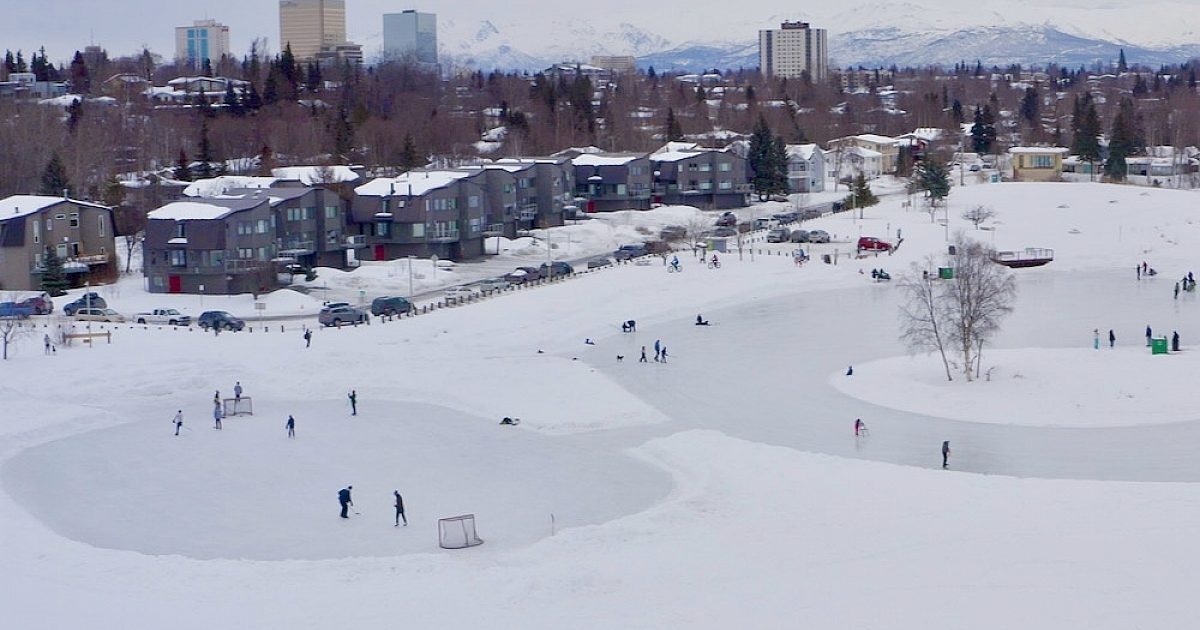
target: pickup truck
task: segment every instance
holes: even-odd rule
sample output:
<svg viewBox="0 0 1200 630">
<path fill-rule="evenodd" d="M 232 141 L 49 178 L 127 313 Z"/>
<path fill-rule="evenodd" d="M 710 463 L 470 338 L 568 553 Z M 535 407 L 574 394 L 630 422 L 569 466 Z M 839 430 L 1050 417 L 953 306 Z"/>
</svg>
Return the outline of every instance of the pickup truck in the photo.
<svg viewBox="0 0 1200 630">
<path fill-rule="evenodd" d="M 15 302 L 4 302 L 0 304 L 0 318 L 5 318 L 24 319 L 34 314 L 34 307 L 28 306 Z"/>
<path fill-rule="evenodd" d="M 133 321 L 139 324 L 164 324 L 174 326 L 187 326 L 191 324 L 191 316 L 181 314 L 177 309 L 164 309 L 160 308 L 147 312 L 136 313 L 133 317 Z"/>
</svg>

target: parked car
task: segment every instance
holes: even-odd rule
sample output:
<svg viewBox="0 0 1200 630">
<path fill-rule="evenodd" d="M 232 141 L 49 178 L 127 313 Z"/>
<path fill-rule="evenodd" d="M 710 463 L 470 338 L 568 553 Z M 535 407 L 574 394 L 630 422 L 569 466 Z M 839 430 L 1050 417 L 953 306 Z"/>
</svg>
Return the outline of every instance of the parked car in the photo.
<svg viewBox="0 0 1200 630">
<path fill-rule="evenodd" d="M 487 293 L 507 289 L 511 283 L 502 278 L 492 278 L 481 281 L 476 285 L 482 292 Z"/>
<path fill-rule="evenodd" d="M 768 217 L 759 217 L 754 220 L 753 225 L 753 229 L 757 230 L 770 228 L 773 224 L 774 220 Z"/>
<path fill-rule="evenodd" d="M 865 236 L 859 238 L 857 242 L 857 249 L 861 251 L 888 251 L 892 249 L 892 244 L 875 237 L 869 237 Z"/>
<path fill-rule="evenodd" d="M 733 227 L 719 227 L 712 231 L 712 236 L 717 237 L 721 237 L 725 238 L 737 236 L 738 230 Z"/>
<path fill-rule="evenodd" d="M 34 310 L 32 307 L 23 305 L 19 302 L 6 302 L 0 303 L 0 318 L 15 319 L 25 319 L 34 314 Z"/>
<path fill-rule="evenodd" d="M 539 268 L 535 267 L 519 267 L 503 277 L 512 284 L 520 284 L 538 280 L 541 276 Z"/>
<path fill-rule="evenodd" d="M 94 292 L 89 292 L 63 307 L 64 314 L 68 316 L 73 316 L 80 308 L 107 308 L 107 304 L 104 299 Z"/>
<path fill-rule="evenodd" d="M 338 308 L 352 306 L 349 302 L 333 302 L 331 303 L 325 303 L 322 307 L 322 311 L 335 309 Z"/>
<path fill-rule="evenodd" d="M 846 209 L 844 202 L 836 201 L 831 203 L 831 211 L 837 213 L 835 212 L 840 212 Z"/>
<path fill-rule="evenodd" d="M 606 257 L 591 258 L 587 263 L 587 267 L 590 269 L 600 268 L 613 265 L 612 261 Z"/>
<path fill-rule="evenodd" d="M 790 234 L 789 230 L 785 228 L 774 228 L 768 232 L 766 239 L 767 243 L 782 243 L 788 241 Z"/>
<path fill-rule="evenodd" d="M 802 243 L 809 242 L 809 231 L 797 229 L 791 232 L 789 239 L 791 243 Z"/>
<path fill-rule="evenodd" d="M 328 327 L 337 326 L 344 324 L 355 324 L 368 321 L 369 315 L 364 311 L 352 306 L 340 306 L 332 309 L 323 309 L 319 315 L 318 320 L 319 323 Z"/>
<path fill-rule="evenodd" d="M 239 331 L 243 329 L 245 325 L 244 321 L 224 311 L 206 311 L 201 314 L 197 320 L 198 325 L 205 330 L 209 329 Z"/>
<path fill-rule="evenodd" d="M 680 240 L 686 237 L 687 231 L 687 227 L 676 225 L 669 225 L 662 228 L 659 235 L 660 239 L 664 241 Z"/>
<path fill-rule="evenodd" d="M 477 288 L 466 286 L 456 286 L 448 288 L 444 291 L 444 297 L 448 300 L 464 301 L 478 294 L 479 292 Z"/>
<path fill-rule="evenodd" d="M 188 326 L 191 322 L 191 316 L 181 314 L 177 309 L 166 309 L 160 308 L 147 312 L 141 312 L 134 315 L 133 320 L 139 324 L 164 324 L 174 326 Z"/>
<path fill-rule="evenodd" d="M 407 299 L 403 297 L 393 296 L 376 297 L 372 302 L 370 310 L 372 315 L 381 316 L 381 315 L 392 316 L 400 314 L 404 314 L 412 311 L 414 307 L 412 303 Z"/>
<path fill-rule="evenodd" d="M 28 297 L 18 302 L 19 305 L 33 309 L 33 314 L 38 315 L 44 315 L 52 313 L 53 309 L 53 301 L 48 293 L 43 292 L 37 295 Z"/>
<path fill-rule="evenodd" d="M 803 220 L 810 220 L 819 218 L 824 215 L 821 210 L 814 208 L 803 210 L 800 214 L 800 218 Z"/>
<path fill-rule="evenodd" d="M 108 308 L 80 308 L 75 311 L 74 318 L 81 321 L 92 321 L 121 323 L 125 322 L 124 316 L 112 309 Z"/>
<path fill-rule="evenodd" d="M 828 243 L 831 241 L 831 237 L 825 230 L 813 230 L 809 232 L 809 243 Z"/>
<path fill-rule="evenodd" d="M 799 216 L 798 212 L 784 212 L 773 214 L 772 217 L 782 225 L 784 225 L 795 222 Z"/>
<path fill-rule="evenodd" d="M 648 255 L 649 251 L 644 244 L 631 244 L 629 245 L 623 245 L 618 249 L 613 252 L 613 257 L 618 261 L 629 260 L 643 256 Z"/>
<path fill-rule="evenodd" d="M 738 218 L 734 213 L 726 211 L 716 220 L 715 225 L 719 227 L 732 227 L 738 224 Z"/>
<path fill-rule="evenodd" d="M 543 263 L 539 269 L 539 273 L 544 277 L 569 275 L 575 272 L 573 268 L 569 263 L 559 261 L 554 261 L 550 263 Z"/>
</svg>

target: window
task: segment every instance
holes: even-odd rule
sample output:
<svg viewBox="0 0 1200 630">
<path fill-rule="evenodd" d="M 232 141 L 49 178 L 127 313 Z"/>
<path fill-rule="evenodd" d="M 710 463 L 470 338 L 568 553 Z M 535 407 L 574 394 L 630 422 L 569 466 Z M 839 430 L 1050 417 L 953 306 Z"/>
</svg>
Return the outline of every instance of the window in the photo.
<svg viewBox="0 0 1200 630">
<path fill-rule="evenodd" d="M 48 233 L 52 231 L 52 228 L 53 224 L 52 219 L 48 218 L 45 220 L 46 232 Z"/>
<path fill-rule="evenodd" d="M 74 242 L 70 244 L 71 257 L 77 257 L 81 255 L 81 250 L 80 246 L 78 242 Z"/>
<path fill-rule="evenodd" d="M 238 258 L 245 260 L 252 259 L 254 255 L 254 251 L 253 248 L 238 248 Z"/>
<path fill-rule="evenodd" d="M 616 184 L 616 195 L 623 196 L 627 194 L 627 188 L 625 184 Z"/>
<path fill-rule="evenodd" d="M 469 220 L 469 227 L 471 233 L 479 233 L 482 229 L 482 218 L 474 218 Z"/>
<path fill-rule="evenodd" d="M 80 224 L 79 217 L 79 213 L 71 213 L 70 218 L 69 227 L 74 228 L 78 228 Z"/>
<path fill-rule="evenodd" d="M 391 222 L 380 221 L 375 224 L 376 228 L 376 236 L 383 237 L 390 237 L 391 229 Z"/>
<path fill-rule="evenodd" d="M 106 218 L 103 214 L 98 217 L 98 235 L 101 237 L 105 237 L 106 233 Z"/>
<path fill-rule="evenodd" d="M 271 256 L 270 251 L 268 247 L 259 247 L 257 251 L 257 259 L 261 261 L 268 260 Z"/>
<path fill-rule="evenodd" d="M 718 165 L 718 170 L 721 172 L 732 172 L 732 162 L 723 162 Z"/>
<path fill-rule="evenodd" d="M 1043 169 L 1049 169 L 1054 167 L 1054 160 L 1053 156 L 1045 155 L 1036 155 L 1031 156 L 1032 168 Z"/>
<path fill-rule="evenodd" d="M 256 232 L 259 234 L 264 234 L 268 232 L 269 228 L 269 222 L 264 219 L 260 219 L 257 223 L 257 228 Z"/>
<path fill-rule="evenodd" d="M 185 223 L 181 222 L 176 222 L 175 227 L 175 238 L 186 238 Z"/>
<path fill-rule="evenodd" d="M 224 251 L 211 251 L 209 254 L 209 258 L 210 264 L 214 267 L 222 267 L 224 263 Z"/>
<path fill-rule="evenodd" d="M 468 196 L 468 208 L 478 208 L 480 205 L 480 196 Z"/>
<path fill-rule="evenodd" d="M 186 267 L 187 263 L 186 250 L 169 250 L 169 264 L 173 267 Z"/>
<path fill-rule="evenodd" d="M 40 244 L 40 232 L 41 222 L 36 219 L 33 223 L 33 244 Z"/>
<path fill-rule="evenodd" d="M 724 190 L 732 190 L 732 182 L 728 181 L 720 181 L 719 184 L 719 189 Z"/>
<path fill-rule="evenodd" d="M 712 172 L 712 165 L 709 163 L 701 163 L 699 166 L 699 172 Z"/>
<path fill-rule="evenodd" d="M 339 208 L 336 206 L 326 206 L 325 209 L 325 219 L 339 219 Z"/>
<path fill-rule="evenodd" d="M 711 191 L 713 187 L 712 181 L 704 181 L 700 183 L 700 189 L 704 191 Z"/>
<path fill-rule="evenodd" d="M 164 289 L 165 285 L 164 277 L 160 276 L 153 276 L 153 284 L 154 288 L 159 289 Z"/>
<path fill-rule="evenodd" d="M 337 245 L 339 241 L 339 234 L 338 230 L 327 230 L 326 235 L 326 243 L 329 245 Z"/>
<path fill-rule="evenodd" d="M 57 244 L 55 250 L 56 248 L 56 256 L 62 259 L 68 257 L 68 248 L 66 244 Z"/>
<path fill-rule="evenodd" d="M 422 223 L 413 223 L 412 226 L 412 238 L 424 238 L 425 234 L 425 225 Z"/>
<path fill-rule="evenodd" d="M 316 207 L 304 207 L 303 210 L 303 219 L 308 220 L 312 220 L 316 218 Z"/>
<path fill-rule="evenodd" d="M 238 221 L 237 224 L 237 234 L 242 235 L 248 235 L 253 233 L 253 223 L 249 221 Z"/>
</svg>

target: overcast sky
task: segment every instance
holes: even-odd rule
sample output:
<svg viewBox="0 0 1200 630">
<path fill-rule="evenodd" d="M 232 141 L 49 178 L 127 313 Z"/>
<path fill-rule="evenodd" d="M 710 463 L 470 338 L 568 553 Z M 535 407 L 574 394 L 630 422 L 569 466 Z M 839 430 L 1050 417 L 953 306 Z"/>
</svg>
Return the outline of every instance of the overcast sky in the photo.
<svg viewBox="0 0 1200 630">
<path fill-rule="evenodd" d="M 399 0 L 347 0 L 350 39 L 367 44 L 367 53 L 379 45 L 382 13 L 412 8 L 438 13 L 439 19 L 467 24 L 486 19 L 498 21 L 530 20 L 540 24 L 556 18 L 584 17 L 598 26 L 625 21 L 676 41 L 753 40 L 757 28 L 769 27 L 782 18 L 806 19 L 834 31 L 905 21 L 910 29 L 915 21 L 948 26 L 946 16 L 954 13 L 977 22 L 1018 20 L 1086 25 L 1090 30 L 1134 41 L 1161 31 L 1172 31 L 1172 37 L 1200 41 L 1200 0 L 1010 0 L 983 6 L 958 0 L 844 0 L 822 3 L 793 0 L 662 0 L 640 3 L 630 1 L 550 2 L 543 0 Z M 278 0 L 113 0 L 109 2 L 74 0 L 5 0 L 0 13 L 0 48 L 29 51 L 45 46 L 51 59 L 67 61 L 73 52 L 94 41 L 116 56 L 134 53 L 144 45 L 167 57 L 173 56 L 174 28 L 209 16 L 230 27 L 233 53 L 242 56 L 256 36 L 266 38 L 272 51 L 278 48 Z"/>
</svg>

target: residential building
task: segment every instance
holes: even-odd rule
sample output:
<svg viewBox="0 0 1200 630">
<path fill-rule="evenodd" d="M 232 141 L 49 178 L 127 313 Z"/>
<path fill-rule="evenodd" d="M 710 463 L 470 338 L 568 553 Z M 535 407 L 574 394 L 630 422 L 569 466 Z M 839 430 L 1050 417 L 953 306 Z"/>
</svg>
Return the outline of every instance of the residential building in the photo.
<svg viewBox="0 0 1200 630">
<path fill-rule="evenodd" d="M 194 69 L 202 69 L 206 60 L 213 68 L 223 56 L 230 54 L 229 27 L 211 19 L 193 21 L 192 26 L 175 27 L 176 59 L 178 63 L 185 64 Z"/>
<path fill-rule="evenodd" d="M 808 22 L 783 22 L 779 29 L 759 30 L 759 45 L 760 71 L 767 77 L 798 78 L 806 74 L 815 82 L 825 81 L 828 70 L 827 34 L 825 29 L 812 28 Z"/>
<path fill-rule="evenodd" d="M 143 250 L 143 265 L 150 292 L 161 293 L 239 294 L 272 290 L 278 286 L 276 267 L 276 227 L 269 197 L 264 194 L 245 197 L 216 199 L 204 198 L 173 202 L 149 213 Z"/>
<path fill-rule="evenodd" d="M 344 0 L 280 0 L 280 45 L 281 49 L 290 45 L 292 53 L 297 60 L 306 61 L 314 60 L 323 49 L 335 47 L 347 42 L 346 27 L 346 12 Z"/>
<path fill-rule="evenodd" d="M 874 134 L 862 134 L 836 139 L 829 142 L 827 147 L 835 154 L 835 167 L 839 172 L 839 176 L 843 176 L 843 163 L 848 156 L 852 161 L 874 162 L 876 158 L 871 153 L 878 153 L 878 167 L 872 167 L 867 170 L 878 174 L 874 175 L 895 173 L 899 163 L 899 157 L 902 145 L 907 146 L 909 142 L 886 136 Z M 869 153 L 855 152 L 851 155 L 845 152 L 853 148 L 862 149 Z M 836 159 L 840 155 L 842 160 Z"/>
<path fill-rule="evenodd" d="M 487 175 L 481 170 L 424 169 L 406 173 L 396 177 L 378 178 L 355 188 L 349 217 L 361 234 L 366 247 L 360 257 L 366 260 L 389 260 L 410 255 L 427 257 L 434 254 L 443 259 L 461 260 L 482 255 L 486 217 L 495 217 L 495 212 L 485 206 L 488 202 Z"/>
<path fill-rule="evenodd" d="M 1012 159 L 1011 163 L 1014 181 L 1026 181 L 1039 182 L 1058 181 L 1062 180 L 1063 160 L 1068 152 L 1068 148 L 1056 147 L 1011 147 L 1008 152 Z"/>
<path fill-rule="evenodd" d="M 590 65 L 603 69 L 612 74 L 631 74 L 637 72 L 636 61 L 636 57 L 629 55 L 593 55 L 590 60 Z"/>
<path fill-rule="evenodd" d="M 51 250 L 61 260 L 66 277 L 72 286 L 82 286 L 86 282 L 98 283 L 116 279 L 116 265 L 113 214 L 109 207 L 63 197 L 30 195 L 17 195 L 0 200 L 0 291 L 26 291 L 40 288 L 46 251 Z"/>
<path fill-rule="evenodd" d="M 497 160 L 496 165 L 502 168 L 520 167 L 532 173 L 533 180 L 530 186 L 534 194 L 526 194 L 525 198 L 527 205 L 531 200 L 536 209 L 536 216 L 530 220 L 527 206 L 519 220 L 530 222 L 526 227 L 534 227 L 543 228 L 563 225 L 566 218 L 579 209 L 575 205 L 576 188 L 574 167 L 571 161 L 564 157 L 539 157 L 537 158 L 513 158 Z"/>
<path fill-rule="evenodd" d="M 437 19 L 435 14 L 406 10 L 400 13 L 384 13 L 383 18 L 383 45 L 385 59 L 406 60 L 410 59 L 421 64 L 436 65 L 438 61 Z"/>
<path fill-rule="evenodd" d="M 576 188 L 576 196 L 586 198 L 586 212 L 601 212 L 621 210 L 642 210 L 651 208 L 652 166 L 648 155 L 643 153 L 586 153 L 578 154 L 574 151 L 566 151 L 555 155 L 570 157 L 574 168 L 574 180 Z"/>
<path fill-rule="evenodd" d="M 704 209 L 724 209 L 747 206 L 750 187 L 747 182 L 745 159 L 728 150 L 703 148 L 694 143 L 670 142 L 648 156 L 653 168 L 653 198 L 656 203 L 693 206 Z"/>
<path fill-rule="evenodd" d="M 836 177 L 842 181 L 848 181 L 856 178 L 861 174 L 868 180 L 880 177 L 884 172 L 885 159 L 882 153 L 857 146 L 827 151 L 825 157 L 827 162 L 832 160 Z"/>
<path fill-rule="evenodd" d="M 787 145 L 788 167 L 788 179 L 789 193 L 807 193 L 824 192 L 826 175 L 825 154 L 816 144 Z"/>
</svg>

